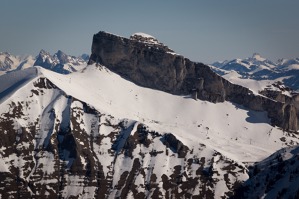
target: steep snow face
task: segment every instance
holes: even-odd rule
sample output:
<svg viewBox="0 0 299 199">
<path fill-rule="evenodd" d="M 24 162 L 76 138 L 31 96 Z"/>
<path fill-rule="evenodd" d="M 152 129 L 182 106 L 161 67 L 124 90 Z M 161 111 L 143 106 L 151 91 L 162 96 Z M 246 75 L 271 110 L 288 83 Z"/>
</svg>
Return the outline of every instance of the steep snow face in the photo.
<svg viewBox="0 0 299 199">
<path fill-rule="evenodd" d="M 296 134 L 289 134 L 269 125 L 266 113 L 251 111 L 228 102 L 215 104 L 202 101 L 196 101 L 187 96 L 178 96 L 138 86 L 113 73 L 103 66 L 90 65 L 81 71 L 65 75 L 56 73 L 40 67 L 33 71 L 27 69 L 15 74 L 15 81 L 8 82 L 3 88 L 14 88 L 10 94 L 1 96 L 0 113 L 0 134 L 3 138 L 0 142 L 0 176 L 7 180 L 0 183 L 0 187 L 4 187 L 5 192 L 0 192 L 4 198 L 10 195 L 20 195 L 24 197 L 47 195 L 65 198 L 74 196 L 81 198 L 110 198 L 123 197 L 180 198 L 194 196 L 201 198 L 228 198 L 240 184 L 248 179 L 246 165 L 263 159 L 282 147 L 297 144 L 299 140 Z M 8 81 L 7 75 L 0 77 L 0 82 Z"/>
</svg>

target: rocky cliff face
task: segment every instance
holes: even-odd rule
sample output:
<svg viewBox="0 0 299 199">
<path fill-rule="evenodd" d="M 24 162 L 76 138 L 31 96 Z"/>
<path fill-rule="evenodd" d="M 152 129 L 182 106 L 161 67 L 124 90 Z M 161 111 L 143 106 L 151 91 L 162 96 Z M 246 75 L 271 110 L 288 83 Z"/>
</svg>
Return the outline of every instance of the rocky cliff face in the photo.
<svg viewBox="0 0 299 199">
<path fill-rule="evenodd" d="M 175 53 L 166 46 L 159 42 L 151 43 L 132 37 L 129 39 L 103 32 L 99 32 L 93 36 L 92 53 L 88 64 L 99 63 L 135 83 L 142 86 L 160 90 L 175 94 L 183 95 L 192 94 L 194 98 L 210 101 L 215 103 L 227 100 L 250 109 L 261 111 L 267 111 L 272 124 L 280 127 L 286 130 L 292 130 L 296 131 L 299 129 L 298 122 L 298 110 L 294 104 L 282 102 L 255 94 L 247 88 L 233 84 L 213 72 L 208 66 L 201 63 L 193 62 L 186 58 Z"/>
</svg>

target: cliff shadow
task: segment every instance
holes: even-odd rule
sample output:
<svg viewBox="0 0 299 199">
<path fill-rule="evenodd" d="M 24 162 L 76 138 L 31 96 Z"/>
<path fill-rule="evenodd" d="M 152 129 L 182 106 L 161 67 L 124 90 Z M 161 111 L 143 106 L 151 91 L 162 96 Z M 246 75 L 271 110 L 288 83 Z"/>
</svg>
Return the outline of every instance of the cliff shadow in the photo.
<svg viewBox="0 0 299 199">
<path fill-rule="evenodd" d="M 235 104 L 237 103 L 232 103 L 238 111 L 238 109 L 239 109 L 243 110 L 247 112 L 247 116 L 248 116 L 246 119 L 247 122 L 255 124 L 260 123 L 272 124 L 271 123 L 271 121 L 268 115 L 267 111 L 258 111 L 252 110 L 243 106 L 244 105 Z"/>
<path fill-rule="evenodd" d="M 2 102 L 9 98 L 14 93 L 23 85 L 29 80 L 26 79 L 24 79 L 16 83 L 4 90 L 5 91 L 0 92 L 0 102 Z"/>
</svg>

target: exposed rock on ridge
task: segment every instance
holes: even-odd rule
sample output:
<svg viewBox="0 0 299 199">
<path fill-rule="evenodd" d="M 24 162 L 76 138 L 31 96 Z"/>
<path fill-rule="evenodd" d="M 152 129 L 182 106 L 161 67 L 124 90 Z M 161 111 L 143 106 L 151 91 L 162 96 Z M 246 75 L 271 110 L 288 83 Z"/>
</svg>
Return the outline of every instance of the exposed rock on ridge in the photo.
<svg viewBox="0 0 299 199">
<path fill-rule="evenodd" d="M 0 149 L 1 162 L 0 167 L 0 198 L 66 198 L 192 198 L 215 198 L 217 193 L 213 189 L 224 184 L 224 198 L 227 198 L 233 194 L 235 187 L 240 184 L 240 180 L 247 178 L 247 170 L 243 164 L 238 164 L 233 160 L 203 144 L 186 147 L 181 140 L 173 134 L 169 133 L 163 135 L 155 131 L 151 131 L 143 124 L 136 121 L 125 119 L 117 119 L 110 115 L 100 112 L 87 103 L 67 94 L 47 78 L 43 76 L 36 76 L 27 83 L 22 93 L 24 101 L 18 97 L 0 104 L 3 111 L 0 116 Z"/>
<path fill-rule="evenodd" d="M 103 64 L 111 70 L 139 85 L 168 92 L 174 94 L 181 94 L 185 95 L 190 94 L 202 100 L 210 101 L 215 103 L 227 100 L 237 104 L 242 105 L 247 108 L 259 111 L 267 111 L 269 118 L 271 118 L 271 123 L 284 129 L 297 131 L 299 129 L 298 124 L 298 110 L 296 106 L 297 101 L 291 104 L 277 101 L 261 96 L 254 95 L 248 88 L 233 84 L 218 75 L 211 70 L 209 66 L 199 63 L 193 62 L 183 56 L 176 54 L 166 46 L 158 42 L 155 44 L 151 44 L 134 39 L 128 39 L 101 31 L 93 36 L 92 53 L 88 64 L 97 63 Z"/>
</svg>

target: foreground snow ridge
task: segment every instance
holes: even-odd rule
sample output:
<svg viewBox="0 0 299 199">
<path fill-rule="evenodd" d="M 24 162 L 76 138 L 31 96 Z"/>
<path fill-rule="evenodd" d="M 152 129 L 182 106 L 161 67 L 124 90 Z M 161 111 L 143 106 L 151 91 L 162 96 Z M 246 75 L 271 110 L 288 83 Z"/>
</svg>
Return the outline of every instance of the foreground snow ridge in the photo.
<svg viewBox="0 0 299 199">
<path fill-rule="evenodd" d="M 0 197 L 20 195 L 26 197 L 46 195 L 65 198 L 73 197 L 84 198 L 169 198 L 173 197 L 178 198 L 196 196 L 200 198 L 229 198 L 240 184 L 250 179 L 247 166 L 264 159 L 281 148 L 298 144 L 298 138 L 270 125 L 266 113 L 248 110 L 243 107 L 227 102 L 217 104 L 193 99 L 188 96 L 179 96 L 139 86 L 120 77 L 103 66 L 97 65 L 89 65 L 80 71 L 65 75 L 56 73 L 44 68 L 36 67 L 1 76 L 0 83 L 5 80 L 7 84 L 2 84 L 1 91 L 11 88 L 10 92 L 2 94 L 0 108 L 0 135 L 4 137 L 0 142 L 0 174 L 6 181 L 0 183 Z M 8 81 L 11 74 L 14 74 L 14 81 Z"/>
</svg>

